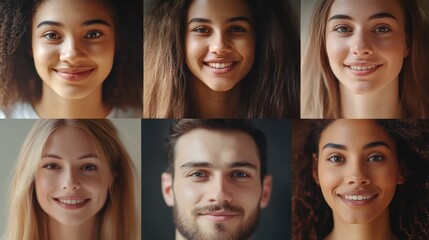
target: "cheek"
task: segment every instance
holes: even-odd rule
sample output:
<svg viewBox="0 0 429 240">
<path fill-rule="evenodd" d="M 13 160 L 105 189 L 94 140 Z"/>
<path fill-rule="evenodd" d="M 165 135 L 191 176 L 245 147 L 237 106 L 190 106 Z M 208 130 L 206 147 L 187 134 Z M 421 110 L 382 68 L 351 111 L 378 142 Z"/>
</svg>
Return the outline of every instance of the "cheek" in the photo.
<svg viewBox="0 0 429 240">
<path fill-rule="evenodd" d="M 51 192 L 55 191 L 57 186 L 55 185 L 60 181 L 54 175 L 46 174 L 36 174 L 35 180 L 35 184 L 36 192 L 38 199 L 45 199 Z"/>
<path fill-rule="evenodd" d="M 330 62 L 330 63 L 335 62 L 337 62 L 347 55 L 347 53 L 348 53 L 344 43 L 336 38 L 327 36 L 326 39 L 326 53 Z"/>
<path fill-rule="evenodd" d="M 318 169 L 319 169 L 318 173 L 319 179 L 319 183 L 322 191 L 324 195 L 329 193 L 332 192 L 335 188 L 337 186 L 341 184 L 340 172 L 333 170 L 325 168 L 324 167 L 319 165 Z"/>
<path fill-rule="evenodd" d="M 188 65 L 190 64 L 194 64 L 193 61 L 197 60 L 204 55 L 204 54 L 208 48 L 202 40 L 198 40 L 194 38 L 190 37 L 187 37 L 186 40 L 186 57 Z"/>
</svg>

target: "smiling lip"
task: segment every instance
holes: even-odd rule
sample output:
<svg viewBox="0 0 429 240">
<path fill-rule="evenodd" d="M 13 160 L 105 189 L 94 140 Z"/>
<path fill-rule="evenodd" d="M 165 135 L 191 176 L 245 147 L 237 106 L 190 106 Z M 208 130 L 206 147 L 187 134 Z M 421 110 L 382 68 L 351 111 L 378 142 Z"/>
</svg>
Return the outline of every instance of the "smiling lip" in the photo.
<svg viewBox="0 0 429 240">
<path fill-rule="evenodd" d="M 384 64 L 365 63 L 362 63 L 361 62 L 357 63 L 352 63 L 343 65 L 348 69 L 349 73 L 350 71 L 353 75 L 360 76 L 365 76 L 373 73 L 379 69 Z"/>
<path fill-rule="evenodd" d="M 237 62 L 236 61 L 226 60 L 224 61 L 209 61 L 203 62 L 203 64 L 206 70 L 207 70 L 211 73 L 216 74 L 223 74 L 228 73 L 233 70 L 233 69 L 236 65 Z"/>
<path fill-rule="evenodd" d="M 86 198 L 76 197 L 71 196 L 69 197 L 65 197 L 53 198 L 56 203 L 63 208 L 69 210 L 73 210 L 82 208 L 91 200 Z"/>
<path fill-rule="evenodd" d="M 94 68 L 83 67 L 85 68 L 64 68 L 54 69 L 55 72 L 61 77 L 66 80 L 71 81 L 78 81 L 86 79 L 86 78 L 93 72 Z"/>
<path fill-rule="evenodd" d="M 225 222 L 230 220 L 235 217 L 239 215 L 239 214 L 235 212 L 221 211 L 216 211 L 212 212 L 206 212 L 200 213 L 200 216 L 204 217 L 210 221 L 215 222 Z"/>
<path fill-rule="evenodd" d="M 339 194 L 336 195 L 342 199 L 348 206 L 355 207 L 363 207 L 367 206 L 373 202 L 378 196 L 378 193 L 367 191 L 354 191 L 345 193 Z"/>
</svg>

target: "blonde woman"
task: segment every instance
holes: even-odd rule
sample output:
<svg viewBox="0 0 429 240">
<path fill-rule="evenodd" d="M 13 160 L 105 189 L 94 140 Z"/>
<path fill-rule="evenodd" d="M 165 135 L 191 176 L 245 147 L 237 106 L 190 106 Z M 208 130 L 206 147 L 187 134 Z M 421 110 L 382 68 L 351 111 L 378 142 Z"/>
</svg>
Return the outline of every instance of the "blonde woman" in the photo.
<svg viewBox="0 0 429 240">
<path fill-rule="evenodd" d="M 107 120 L 39 120 L 28 135 L 22 147 L 10 188 L 8 225 L 4 239 L 11 240 L 44 239 L 108 239 L 140 239 L 140 227 L 135 200 L 135 169 L 127 152 L 119 139 L 115 127 Z"/>
<path fill-rule="evenodd" d="M 429 77 L 427 66 L 429 62 L 428 56 L 429 50 L 427 44 L 428 38 L 427 29 L 424 25 L 424 15 L 417 1 L 396 0 L 392 1 L 372 0 L 359 1 L 343 0 L 316 1 L 311 22 L 311 29 L 301 67 L 301 118 L 426 118 L 428 114 L 428 95 L 424 93 Z"/>
</svg>

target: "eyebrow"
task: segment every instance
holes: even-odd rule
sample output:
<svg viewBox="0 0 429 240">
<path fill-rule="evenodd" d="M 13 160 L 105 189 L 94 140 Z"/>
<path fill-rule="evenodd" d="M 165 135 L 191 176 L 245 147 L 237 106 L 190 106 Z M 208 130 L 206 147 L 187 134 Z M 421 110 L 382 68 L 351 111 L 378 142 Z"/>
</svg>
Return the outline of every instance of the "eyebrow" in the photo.
<svg viewBox="0 0 429 240">
<path fill-rule="evenodd" d="M 374 141 L 376 142 L 371 142 L 367 144 L 364 145 L 363 149 L 367 149 L 376 147 L 380 146 L 384 146 L 390 149 L 392 148 L 386 143 L 382 141 Z M 347 147 L 344 145 L 333 143 L 329 143 L 325 145 L 324 145 L 322 149 L 322 150 L 326 148 L 331 148 L 341 150 L 347 150 Z"/>
<path fill-rule="evenodd" d="M 90 154 L 86 154 L 81 156 L 76 159 L 79 160 L 90 158 L 97 158 L 99 157 L 95 154 L 89 153 Z M 52 158 L 61 160 L 63 159 L 59 156 L 55 154 L 48 154 L 50 153 L 42 155 L 42 158 Z"/>
<path fill-rule="evenodd" d="M 397 20 L 397 19 L 393 14 L 386 12 L 379 12 L 381 13 L 377 13 L 369 17 L 369 21 L 370 20 L 385 18 L 391 18 L 395 20 Z M 347 15 L 339 14 L 337 15 L 335 15 L 330 18 L 329 19 L 328 21 L 339 19 L 342 20 L 353 20 L 353 18 Z"/>
<path fill-rule="evenodd" d="M 238 17 L 229 18 L 226 22 L 228 23 L 240 21 L 244 21 L 249 23 L 250 24 L 252 23 L 250 19 L 246 17 L 242 16 L 238 16 Z M 188 23 L 188 25 L 194 22 L 199 23 L 211 23 L 213 22 L 209 19 L 203 18 L 192 18 Z"/>
<path fill-rule="evenodd" d="M 208 162 L 207 162 L 191 161 L 193 162 L 188 162 L 180 166 L 181 169 L 186 168 L 208 168 L 213 167 L 213 164 Z M 257 170 L 257 166 L 253 164 L 246 161 L 236 161 L 229 164 L 228 163 L 228 168 L 249 168 L 255 170 Z"/>
<path fill-rule="evenodd" d="M 80 25 L 82 26 L 99 25 L 104 25 L 110 27 L 112 26 L 106 21 L 101 19 L 92 19 L 90 20 L 85 21 Z M 54 26 L 63 27 L 64 25 L 63 23 L 54 21 L 42 21 L 35 27 L 38 28 L 45 25 L 50 26 Z"/>
</svg>

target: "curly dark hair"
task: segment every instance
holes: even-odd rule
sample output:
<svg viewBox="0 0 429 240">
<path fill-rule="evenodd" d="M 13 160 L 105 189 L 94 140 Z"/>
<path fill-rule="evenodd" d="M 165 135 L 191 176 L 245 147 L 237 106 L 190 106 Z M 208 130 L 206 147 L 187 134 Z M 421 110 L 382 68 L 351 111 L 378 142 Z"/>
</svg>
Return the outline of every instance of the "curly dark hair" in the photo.
<svg viewBox="0 0 429 240">
<path fill-rule="evenodd" d="M 43 0 L 2 0 L 0 6 L 0 107 L 5 107 L 16 102 L 21 101 L 33 103 L 39 101 L 42 95 L 42 82 L 36 71 L 29 49 L 31 49 L 31 22 L 35 12 Z M 142 95 L 143 75 L 142 70 L 143 40 L 143 29 L 142 24 L 143 16 L 143 3 L 139 0 L 104 0 L 106 6 L 113 10 L 115 25 L 115 35 L 116 41 L 114 63 L 110 73 L 103 83 L 103 102 L 110 106 L 123 108 L 132 107 L 142 109 Z"/>
<path fill-rule="evenodd" d="M 429 122 L 421 120 L 374 120 L 383 127 L 394 141 L 397 147 L 397 154 L 400 166 L 405 175 L 405 182 L 397 186 L 395 194 L 389 208 L 391 229 L 399 239 L 429 239 L 429 154 Z M 296 120 L 293 124 L 293 166 L 292 187 L 293 239 L 322 239 L 333 230 L 333 220 L 332 211 L 324 199 L 319 185 L 314 181 L 312 173 L 313 169 L 312 154 L 318 152 L 318 146 L 322 132 L 335 120 Z"/>
</svg>

